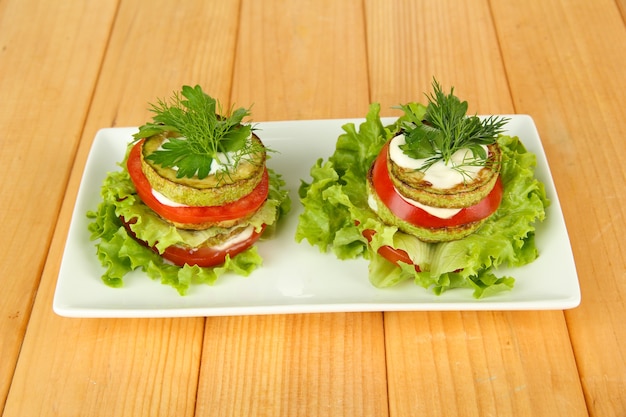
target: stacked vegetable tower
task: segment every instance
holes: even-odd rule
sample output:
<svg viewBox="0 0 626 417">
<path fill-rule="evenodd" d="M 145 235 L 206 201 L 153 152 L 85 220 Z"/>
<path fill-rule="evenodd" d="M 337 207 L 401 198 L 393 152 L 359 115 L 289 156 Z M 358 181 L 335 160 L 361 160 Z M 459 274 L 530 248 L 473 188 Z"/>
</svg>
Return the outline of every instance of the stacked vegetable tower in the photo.
<svg viewBox="0 0 626 417">
<path fill-rule="evenodd" d="M 213 283 L 219 274 L 229 270 L 246 276 L 262 262 L 254 244 L 268 228 L 273 228 L 279 217 L 289 209 L 288 193 L 280 188 L 285 184 L 279 176 L 266 166 L 267 150 L 251 125 L 242 122 L 250 110 L 241 108 L 225 113 L 217 101 L 197 87 L 184 86 L 180 94 L 176 93 L 170 103 L 161 100 L 151 107 L 153 121 L 140 127 L 128 149 L 123 171 L 109 174 L 102 188 L 103 201 L 98 212 L 90 215 L 97 220 L 90 225 L 93 239 L 99 239 L 98 253 L 102 263 L 108 268 L 103 278 L 110 285 L 121 286 L 123 276 L 135 268 L 141 268 L 151 276 L 175 287 L 183 294 L 192 282 Z"/>
<path fill-rule="evenodd" d="M 497 139 L 507 119 L 496 117 L 489 117 L 482 120 L 476 116 L 466 117 L 468 102 L 462 102 L 452 93 L 445 95 L 436 82 L 425 112 L 411 105 L 401 106 L 405 113 L 404 119 L 399 125 L 399 133 L 383 146 L 368 176 L 368 193 L 373 199 L 372 207 L 386 223 L 396 225 L 401 230 L 428 242 L 448 241 L 462 238 L 476 231 L 499 206 L 502 193 L 502 184 L 499 178 L 502 155 Z"/>
<path fill-rule="evenodd" d="M 435 79 L 432 93 L 426 94 L 428 105 L 412 102 L 399 106 L 404 113 L 389 125 L 382 124 L 379 104 L 374 103 L 358 129 L 352 122 L 343 126 L 344 132 L 337 139 L 335 151 L 326 161 L 319 158 L 310 170 L 312 181 L 302 183 L 299 192 L 304 209 L 299 219 L 295 240 L 306 240 L 324 251 L 331 250 L 341 259 L 363 257 L 369 260 L 369 280 L 375 287 L 391 287 L 408 280 L 439 294 L 451 288 L 472 288 L 476 298 L 513 288 L 514 277 L 494 275 L 499 266 L 517 267 L 531 262 L 539 255 L 534 242 L 535 222 L 543 220 L 549 202 L 542 183 L 534 177 L 535 156 L 526 150 L 520 138 L 503 134 L 508 118 L 495 116 L 483 117 L 467 115 L 468 103 L 457 98 L 452 89 L 446 94 Z"/>
</svg>

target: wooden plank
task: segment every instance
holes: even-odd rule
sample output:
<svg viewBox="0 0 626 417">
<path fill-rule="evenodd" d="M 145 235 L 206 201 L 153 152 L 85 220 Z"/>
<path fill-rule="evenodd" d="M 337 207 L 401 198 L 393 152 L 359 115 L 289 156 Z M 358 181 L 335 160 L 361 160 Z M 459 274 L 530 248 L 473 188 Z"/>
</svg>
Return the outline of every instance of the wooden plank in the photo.
<svg viewBox="0 0 626 417">
<path fill-rule="evenodd" d="M 622 18 L 626 23 L 626 0 L 616 0 L 617 5 L 622 16 Z"/>
<path fill-rule="evenodd" d="M 43 415 L 120 416 L 190 416 L 194 414 L 198 374 L 204 326 L 203 318 L 150 320 L 139 319 L 117 320 L 83 320 L 62 318 L 52 314 L 51 307 L 57 273 L 79 183 L 91 141 L 99 128 L 113 126 L 135 126 L 144 122 L 148 116 L 147 103 L 158 97 L 167 97 L 182 85 L 198 83 L 228 104 L 239 4 L 235 2 L 177 2 L 161 0 L 141 2 L 124 2 L 120 7 L 70 179 L 59 219 L 3 416 Z"/>
<path fill-rule="evenodd" d="M 6 398 L 48 249 L 72 162 L 88 106 L 92 96 L 116 8 L 116 1 L 99 2 L 78 7 L 75 2 L 56 3 L 25 0 L 6 0 L 0 2 L 0 89 L 2 96 L 0 103 L 0 124 L 4 133 L 0 136 L 0 164 L 3 168 L 3 180 L 0 184 L 0 221 L 3 225 L 3 238 L 0 242 L 0 273 L 3 294 L 0 308 L 0 411 Z"/>
<path fill-rule="evenodd" d="M 444 1 L 433 2 L 417 1 L 396 1 L 386 4 L 382 1 L 366 0 L 369 69 L 371 100 L 381 103 L 381 115 L 398 115 L 398 111 L 390 109 L 400 103 L 425 100 L 424 93 L 430 91 L 433 76 L 446 88 L 454 86 L 457 95 L 468 101 L 470 113 L 496 114 L 511 113 L 513 109 L 497 41 L 486 1 L 475 0 L 466 2 Z"/>
<path fill-rule="evenodd" d="M 300 2 L 295 4 L 278 1 L 252 2 L 244 0 L 238 47 L 237 63 L 233 77 L 233 102 L 254 104 L 253 111 L 255 120 L 287 120 L 362 117 L 367 111 L 369 103 L 366 47 L 363 42 L 364 26 L 361 3 L 355 0 L 341 1 Z"/>
<path fill-rule="evenodd" d="M 387 415 L 387 405 L 382 321 L 379 313 L 363 314 L 347 313 L 341 314 L 281 315 L 258 317 L 246 316 L 207 320 L 200 384 L 197 405 L 197 416 L 232 416 L 247 415 L 270 416 L 383 416 Z"/>
<path fill-rule="evenodd" d="M 626 367 L 624 323 L 626 319 L 626 249 L 622 243 L 626 234 L 626 198 L 624 191 L 626 172 L 621 156 L 626 150 L 624 139 L 626 132 L 626 76 L 626 32 L 623 18 L 610 0 L 592 2 L 576 1 L 565 3 L 550 0 L 527 2 L 523 6 L 501 1 L 493 1 L 493 8 L 516 109 L 533 115 L 543 139 L 569 230 L 582 291 L 582 302 L 579 308 L 566 312 L 566 318 L 590 414 L 594 416 L 622 416 L 626 414 Z"/>
<path fill-rule="evenodd" d="M 197 416 L 267 415 L 298 416 L 387 416 L 387 406 L 382 318 L 380 313 L 365 314 L 325 314 L 214 318 L 207 319 L 198 400 Z M 358 1 L 338 2 L 331 0 L 313 2 L 249 1 L 242 3 L 241 23 L 233 81 L 232 103 L 253 103 L 254 120 L 313 119 L 335 117 L 363 117 L 369 104 L 362 4 Z"/>
<path fill-rule="evenodd" d="M 406 416 L 419 415 L 458 415 L 469 416 L 500 415 L 523 416 L 586 415 L 585 405 L 580 392 L 580 384 L 570 345 L 564 339 L 567 329 L 561 312 L 448 312 L 444 313 L 386 313 L 385 318 L 389 381 L 390 415 Z"/>
<path fill-rule="evenodd" d="M 585 406 L 562 312 L 455 313 L 385 313 L 385 334 L 389 389 L 390 415 L 404 416 L 413 415 L 586 415 Z M 469 101 L 475 113 L 508 113 L 514 110 L 489 6 L 486 1 L 476 0 L 469 2 L 384 2 L 370 1 L 366 3 L 368 33 L 377 34 L 368 37 L 372 101 L 383 102 L 383 108 L 405 101 L 423 100 L 422 91 L 429 91 L 431 78 L 435 76 L 445 85 L 454 85 L 456 93 Z M 555 390 L 554 378 L 565 383 Z M 407 27 L 418 27 L 413 33 Z"/>
</svg>

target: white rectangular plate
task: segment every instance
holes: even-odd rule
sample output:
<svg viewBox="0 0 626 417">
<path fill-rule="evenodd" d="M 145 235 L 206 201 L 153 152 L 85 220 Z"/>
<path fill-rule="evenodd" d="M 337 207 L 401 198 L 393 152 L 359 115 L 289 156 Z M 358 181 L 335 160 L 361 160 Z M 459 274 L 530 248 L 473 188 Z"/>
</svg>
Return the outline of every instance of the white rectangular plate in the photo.
<svg viewBox="0 0 626 417">
<path fill-rule="evenodd" d="M 580 288 L 568 236 L 558 198 L 537 130 L 531 117 L 524 115 L 511 115 L 507 134 L 519 136 L 528 149 L 537 155 L 537 176 L 545 185 L 550 202 L 546 221 L 538 226 L 536 241 L 541 256 L 530 265 L 509 270 L 499 269 L 497 275 L 511 275 L 517 279 L 513 290 L 479 300 L 472 298 L 471 290 L 454 289 L 437 296 L 409 281 L 390 289 L 376 289 L 368 281 L 368 263 L 364 260 L 339 261 L 332 253 L 323 253 L 306 242 L 296 243 L 294 237 L 299 215 L 303 210 L 296 193 L 301 180 L 310 181 L 309 169 L 317 159 L 330 157 L 345 123 L 361 124 L 362 119 L 350 119 L 268 122 L 258 124 L 258 133 L 266 145 L 276 151 L 267 164 L 284 176 L 292 199 L 292 210 L 273 239 L 257 243 L 264 264 L 248 277 L 224 275 L 212 286 L 202 285 L 191 287 L 187 296 L 181 296 L 172 288 L 150 279 L 139 271 L 127 275 L 123 288 L 110 288 L 100 280 L 104 270 L 96 258 L 94 242 L 89 240 L 87 210 L 95 210 L 100 201 L 100 187 L 107 172 L 119 169 L 118 163 L 123 159 L 125 148 L 137 128 L 109 128 L 100 130 L 95 137 L 81 183 L 58 278 L 53 307 L 58 315 L 72 317 L 159 317 L 241 315 L 290 313 L 372 311 L 461 310 L 529 310 L 574 308 L 580 303 Z M 391 123 L 394 119 L 386 118 L 383 123 Z"/>
</svg>

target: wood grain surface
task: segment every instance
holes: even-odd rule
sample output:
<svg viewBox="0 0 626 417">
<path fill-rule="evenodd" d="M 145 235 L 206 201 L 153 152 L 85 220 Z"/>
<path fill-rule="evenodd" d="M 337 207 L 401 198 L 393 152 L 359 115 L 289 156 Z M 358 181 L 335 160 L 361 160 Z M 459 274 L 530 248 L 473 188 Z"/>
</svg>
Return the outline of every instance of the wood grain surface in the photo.
<svg viewBox="0 0 626 417">
<path fill-rule="evenodd" d="M 152 0 L 54 3 L 41 0 L 0 0 L 0 164 L 5 168 L 0 216 L 6 234 L 1 244 L 0 276 L 3 292 L 0 313 L 0 416 L 19 416 L 490 416 L 626 416 L 626 260 L 625 171 L 621 156 L 626 150 L 626 25 L 624 0 L 530 0 L 522 3 L 505 0 L 437 1 L 329 0 L 293 2 L 277 0 L 184 1 Z M 199 84 L 224 104 L 251 105 L 254 121 L 364 117 L 371 102 L 380 102 L 383 115 L 398 115 L 393 105 L 422 99 L 434 76 L 470 103 L 470 112 L 530 114 L 535 120 L 547 155 L 568 228 L 582 292 L 582 305 L 566 311 L 400 312 L 343 313 L 160 319 L 70 319 L 55 315 L 51 307 L 63 250 L 83 169 L 95 133 L 102 127 L 142 125 L 150 116 L 146 104 L 187 84 Z"/>
<path fill-rule="evenodd" d="M 0 215 L 5 237 L 0 240 L 0 277 L 3 293 L 0 312 L 0 404 L 4 404 L 8 392 L 39 283 L 67 182 L 81 135 L 115 15 L 116 3 L 103 2 L 82 7 L 69 3 L 61 5 L 43 2 L 0 1 L 0 105 L 0 161 L 4 174 L 0 186 L 1 203 Z"/>
</svg>

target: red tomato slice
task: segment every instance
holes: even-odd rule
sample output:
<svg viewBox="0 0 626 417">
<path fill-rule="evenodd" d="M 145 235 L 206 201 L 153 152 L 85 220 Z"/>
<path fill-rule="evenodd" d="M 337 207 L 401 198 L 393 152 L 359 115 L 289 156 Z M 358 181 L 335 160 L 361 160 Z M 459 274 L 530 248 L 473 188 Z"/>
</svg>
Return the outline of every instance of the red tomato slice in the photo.
<svg viewBox="0 0 626 417">
<path fill-rule="evenodd" d="M 152 189 L 148 180 L 141 169 L 141 161 L 140 157 L 142 141 L 139 141 L 130 151 L 127 163 L 127 168 L 131 179 L 134 184 L 139 196 L 145 204 L 162 217 L 173 222 L 191 224 L 195 224 L 233 220 L 241 218 L 254 212 L 266 201 L 269 191 L 269 177 L 266 169 L 261 180 L 257 187 L 249 194 L 236 201 L 220 206 L 188 207 L 174 207 L 163 204 L 156 199 L 152 193 Z"/>
<path fill-rule="evenodd" d="M 374 163 L 372 174 L 372 183 L 378 196 L 394 215 L 403 220 L 420 227 L 433 228 L 454 227 L 484 219 L 496 211 L 501 201 L 503 190 L 501 179 L 498 178 L 492 190 L 485 198 L 475 205 L 463 209 L 451 218 L 443 219 L 435 216 L 409 203 L 403 199 L 393 185 L 387 168 L 388 144 L 385 144 Z"/>
<path fill-rule="evenodd" d="M 396 265 L 400 262 L 411 265 L 412 263 L 416 271 L 420 272 L 421 270 L 419 266 L 414 264 L 409 256 L 406 251 L 399 249 L 394 248 L 390 246 L 385 245 L 380 247 L 377 252 L 383 257 Z M 365 238 L 370 242 L 371 242 L 373 236 L 376 232 L 370 229 L 365 229 L 362 233 Z"/>
<path fill-rule="evenodd" d="M 162 257 L 179 266 L 186 264 L 191 265 L 197 265 L 201 267 L 211 267 L 220 265 L 224 263 L 227 255 L 230 255 L 231 258 L 251 247 L 260 237 L 263 231 L 253 231 L 252 235 L 245 240 L 237 243 L 225 249 L 215 249 L 211 247 L 203 247 L 193 250 L 178 246 L 171 246 L 165 249 Z"/>
<path fill-rule="evenodd" d="M 233 257 L 249 248 L 259 239 L 265 228 L 265 224 L 260 231 L 254 230 L 248 238 L 223 249 L 217 249 L 208 246 L 192 249 L 174 245 L 166 248 L 160 256 L 178 266 L 183 266 L 186 264 L 191 266 L 196 265 L 202 267 L 212 267 L 222 265 L 225 261 L 227 255 Z M 154 247 L 150 247 L 148 243 L 138 238 L 134 232 L 130 229 L 129 223 L 134 223 L 134 221 L 127 222 L 122 217 L 121 220 L 127 231 L 133 238 L 145 246 L 158 253 L 158 250 Z"/>
</svg>

